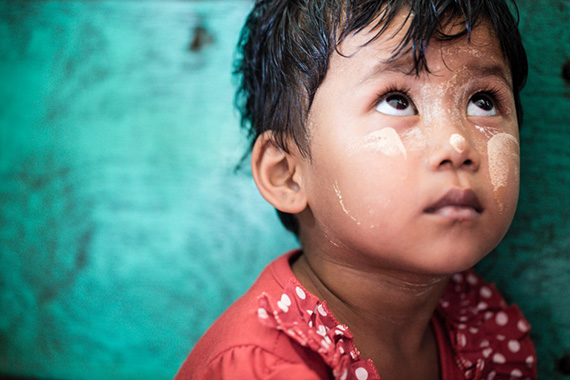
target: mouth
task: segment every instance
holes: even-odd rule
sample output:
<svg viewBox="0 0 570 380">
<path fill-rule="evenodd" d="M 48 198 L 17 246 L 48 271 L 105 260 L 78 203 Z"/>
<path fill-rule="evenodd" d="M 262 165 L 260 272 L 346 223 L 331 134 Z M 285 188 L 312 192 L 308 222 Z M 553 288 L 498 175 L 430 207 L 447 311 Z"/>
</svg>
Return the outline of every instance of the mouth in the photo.
<svg viewBox="0 0 570 380">
<path fill-rule="evenodd" d="M 444 196 L 424 210 L 424 213 L 436 215 L 449 219 L 460 220 L 474 220 L 483 212 L 483 208 L 480 203 L 474 191 L 470 189 L 464 189 L 454 188 L 447 192 Z"/>
</svg>

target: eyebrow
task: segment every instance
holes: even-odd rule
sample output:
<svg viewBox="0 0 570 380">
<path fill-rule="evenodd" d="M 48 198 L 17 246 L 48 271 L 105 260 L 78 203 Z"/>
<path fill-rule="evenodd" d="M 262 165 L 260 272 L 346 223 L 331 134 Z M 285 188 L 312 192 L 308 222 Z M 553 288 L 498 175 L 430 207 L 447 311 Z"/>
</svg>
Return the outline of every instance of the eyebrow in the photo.
<svg viewBox="0 0 570 380">
<path fill-rule="evenodd" d="M 484 76 L 494 76 L 499 78 L 507 84 L 509 88 L 513 88 L 511 76 L 507 74 L 509 74 L 507 66 L 493 63 L 489 64 L 479 65 L 474 65 L 468 66 L 468 69 L 479 72 Z"/>
<path fill-rule="evenodd" d="M 408 75 L 413 71 L 414 67 L 413 61 L 410 56 L 410 58 L 405 58 L 389 61 L 378 61 L 370 71 L 364 77 L 359 83 L 364 84 L 373 79 L 386 72 L 394 72 L 403 74 Z"/>
</svg>

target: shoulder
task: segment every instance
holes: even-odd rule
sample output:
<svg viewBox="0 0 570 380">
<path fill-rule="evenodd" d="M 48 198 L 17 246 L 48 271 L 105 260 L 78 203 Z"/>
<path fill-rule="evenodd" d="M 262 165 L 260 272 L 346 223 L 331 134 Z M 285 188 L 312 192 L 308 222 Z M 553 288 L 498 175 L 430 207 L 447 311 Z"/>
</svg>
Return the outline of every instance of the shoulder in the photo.
<svg viewBox="0 0 570 380">
<path fill-rule="evenodd" d="M 306 361 L 299 358 L 292 352 L 285 356 L 254 344 L 248 344 L 228 348 L 200 365 L 194 365 L 190 363 L 183 365 L 176 376 L 176 380 L 188 379 L 193 380 L 219 379 L 246 380 L 283 380 L 288 379 L 317 380 L 329 378 L 325 368 L 319 369 L 318 361 L 312 366 Z"/>
<path fill-rule="evenodd" d="M 530 337 L 530 325 L 516 305 L 509 305 L 493 284 L 487 282 L 473 270 L 453 275 L 436 310 L 446 329 L 454 354 L 456 362 L 466 375 L 466 378 L 495 378 L 532 379 L 536 378 L 536 355 L 534 345 Z"/>
<path fill-rule="evenodd" d="M 251 288 L 222 314 L 196 344 L 177 374 L 176 379 L 283 379 L 296 378 L 309 380 L 327 378 L 326 368 L 318 356 L 309 350 L 305 350 L 280 331 L 260 323 L 258 313 L 261 294 L 280 297 L 283 291 L 283 282 L 289 280 L 288 261 L 295 252 L 290 252 L 274 261 L 264 270 Z"/>
</svg>

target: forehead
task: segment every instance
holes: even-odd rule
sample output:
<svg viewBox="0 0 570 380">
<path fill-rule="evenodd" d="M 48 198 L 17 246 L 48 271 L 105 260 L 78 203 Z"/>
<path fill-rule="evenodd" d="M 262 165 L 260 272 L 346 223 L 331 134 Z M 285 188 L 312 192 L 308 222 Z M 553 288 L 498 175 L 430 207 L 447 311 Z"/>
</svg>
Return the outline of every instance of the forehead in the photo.
<svg viewBox="0 0 570 380">
<path fill-rule="evenodd" d="M 339 69 L 344 72 L 349 71 L 362 76 L 361 81 L 385 71 L 400 72 L 406 74 L 416 74 L 416 63 L 409 47 L 405 47 L 402 53 L 394 57 L 409 28 L 409 19 L 403 13 L 391 23 L 382 34 L 375 38 L 377 31 L 370 26 L 355 34 L 348 36 L 339 46 L 338 52 L 334 52 L 328 69 L 334 71 Z M 509 66 L 501 50 L 499 41 L 489 24 L 483 21 L 474 28 L 469 36 L 465 35 L 452 40 L 443 40 L 439 38 L 440 34 L 436 32 L 429 42 L 425 53 L 427 68 L 420 65 L 418 75 L 435 74 L 442 71 L 465 69 L 487 73 L 492 72 L 500 76 L 512 87 L 512 81 Z M 452 34 L 461 31 L 465 26 L 459 22 L 452 22 L 442 31 L 446 34 Z"/>
</svg>

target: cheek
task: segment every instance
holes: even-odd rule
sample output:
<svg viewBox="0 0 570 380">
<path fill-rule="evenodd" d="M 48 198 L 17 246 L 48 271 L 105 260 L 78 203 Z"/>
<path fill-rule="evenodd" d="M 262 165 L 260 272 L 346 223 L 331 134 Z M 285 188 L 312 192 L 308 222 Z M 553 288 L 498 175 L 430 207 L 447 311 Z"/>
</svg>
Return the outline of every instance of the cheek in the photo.
<svg viewBox="0 0 570 380">
<path fill-rule="evenodd" d="M 517 138 L 512 135 L 505 133 L 500 133 L 493 136 L 488 140 L 487 145 L 489 176 L 496 201 L 501 212 L 508 208 L 512 208 L 516 203 L 518 197 L 520 162 L 519 144 Z"/>
<path fill-rule="evenodd" d="M 321 182 L 326 192 L 320 199 L 315 199 L 316 203 L 326 198 L 333 201 L 333 207 L 326 207 L 322 204 L 324 220 L 331 221 L 333 217 L 346 219 L 346 222 L 367 228 L 378 228 L 378 216 L 390 207 L 398 193 L 393 184 L 402 182 L 406 177 L 407 150 L 397 132 L 392 128 L 384 128 L 369 133 L 348 146 L 343 157 L 337 160 L 329 169 Z"/>
<path fill-rule="evenodd" d="M 381 154 L 388 157 L 404 158 L 405 160 L 407 154 L 406 150 L 399 135 L 393 128 L 389 127 L 374 131 L 366 135 L 356 143 L 348 149 L 349 156 L 361 154 Z"/>
</svg>

